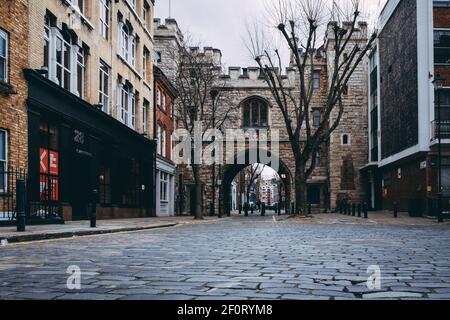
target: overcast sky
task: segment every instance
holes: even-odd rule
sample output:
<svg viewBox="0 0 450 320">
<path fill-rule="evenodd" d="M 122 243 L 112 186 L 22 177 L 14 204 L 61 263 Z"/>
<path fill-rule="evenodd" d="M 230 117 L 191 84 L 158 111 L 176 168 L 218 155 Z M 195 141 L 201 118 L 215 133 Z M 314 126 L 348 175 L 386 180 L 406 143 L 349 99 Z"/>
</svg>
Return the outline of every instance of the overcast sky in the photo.
<svg viewBox="0 0 450 320">
<path fill-rule="evenodd" d="M 239 66 L 244 67 L 256 64 L 252 60 L 244 44 L 243 38 L 246 38 L 246 23 L 250 23 L 254 21 L 261 21 L 265 14 L 266 0 L 172 0 L 172 6 L 171 17 L 176 19 L 184 32 L 187 31 L 198 41 L 204 46 L 212 46 L 221 50 L 223 55 L 223 63 L 227 66 Z M 364 16 L 368 21 L 372 22 L 376 21 L 375 17 L 384 4 L 385 0 L 362 0 L 362 9 Z M 169 0 L 156 0 L 155 17 L 163 20 L 169 16 Z M 340 0 L 345 1 L 350 2 L 350 0 Z"/>
</svg>

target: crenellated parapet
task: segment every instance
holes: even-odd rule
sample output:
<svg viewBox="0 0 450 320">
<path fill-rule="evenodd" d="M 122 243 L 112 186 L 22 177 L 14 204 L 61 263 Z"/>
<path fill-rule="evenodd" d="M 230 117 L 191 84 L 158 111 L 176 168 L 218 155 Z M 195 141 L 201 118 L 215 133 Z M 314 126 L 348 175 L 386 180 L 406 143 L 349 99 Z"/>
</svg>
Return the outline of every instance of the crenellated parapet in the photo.
<svg viewBox="0 0 450 320">
<path fill-rule="evenodd" d="M 229 67 L 227 72 L 222 74 L 221 77 L 225 79 L 229 79 L 235 81 L 240 81 L 244 82 L 253 81 L 265 81 L 263 73 L 259 67 L 244 67 L 246 68 L 233 66 Z M 295 75 L 296 73 L 294 68 L 287 67 L 282 75 L 283 79 L 292 81 L 295 80 Z M 272 70 L 276 73 L 279 73 L 279 68 L 275 68 Z"/>
</svg>

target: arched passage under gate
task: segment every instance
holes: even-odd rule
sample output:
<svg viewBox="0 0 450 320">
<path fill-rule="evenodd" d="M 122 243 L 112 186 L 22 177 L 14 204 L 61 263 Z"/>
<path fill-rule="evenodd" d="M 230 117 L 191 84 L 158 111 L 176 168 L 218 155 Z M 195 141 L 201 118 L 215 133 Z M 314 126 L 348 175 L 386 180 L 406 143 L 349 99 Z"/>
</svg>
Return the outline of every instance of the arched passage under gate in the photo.
<svg viewBox="0 0 450 320">
<path fill-rule="evenodd" d="M 239 173 L 247 167 L 256 163 L 249 162 L 251 151 L 258 155 L 257 159 L 257 163 L 261 163 L 259 155 L 265 153 L 271 156 L 273 162 L 278 161 L 278 170 L 276 170 L 281 180 L 281 186 L 285 191 L 285 197 L 284 201 L 285 205 L 284 209 L 288 212 L 290 209 L 291 197 L 291 193 L 293 185 L 293 177 L 291 172 L 284 162 L 270 154 L 270 152 L 263 150 L 245 150 L 245 164 L 237 164 L 237 160 L 231 165 L 226 165 L 223 171 L 223 178 L 221 186 L 223 213 L 229 215 L 232 210 L 232 201 L 231 192 L 232 182 Z M 271 164 L 262 163 L 271 168 Z"/>
</svg>

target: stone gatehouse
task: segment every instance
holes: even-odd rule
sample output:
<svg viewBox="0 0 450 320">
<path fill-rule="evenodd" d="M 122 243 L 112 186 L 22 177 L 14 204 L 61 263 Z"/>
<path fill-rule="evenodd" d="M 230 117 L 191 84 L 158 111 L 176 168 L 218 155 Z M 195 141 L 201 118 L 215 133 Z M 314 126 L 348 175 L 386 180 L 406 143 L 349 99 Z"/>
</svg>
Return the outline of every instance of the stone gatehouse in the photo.
<svg viewBox="0 0 450 320">
<path fill-rule="evenodd" d="M 308 195 L 313 205 L 324 210 L 334 210 L 338 199 L 346 197 L 351 201 L 365 201 L 364 188 L 360 170 L 367 162 L 368 147 L 367 126 L 367 63 L 363 61 L 350 80 L 347 93 L 344 98 L 345 112 L 339 127 L 333 134 L 328 144 L 324 145 L 320 153 L 318 166 L 308 182 Z M 224 83 L 222 90 L 226 103 L 234 108 L 230 117 L 223 127 L 227 129 L 240 130 L 263 128 L 270 131 L 275 129 L 279 131 L 279 174 L 284 177 L 283 181 L 287 194 L 287 202 L 294 198 L 293 178 L 295 174 L 294 158 L 282 115 L 258 67 L 230 67 L 222 72 L 221 79 Z M 213 170 L 219 173 L 219 182 L 217 188 L 213 188 L 211 181 L 213 167 L 204 165 L 201 174 L 204 185 L 203 201 L 204 209 L 209 208 L 212 198 L 216 196 L 216 209 L 221 202 L 226 212 L 231 206 L 228 199 L 233 179 L 244 167 L 254 163 L 218 166 Z M 314 64 L 315 89 L 312 105 L 311 123 L 317 120 L 320 116 L 328 90 L 328 78 L 334 70 L 329 58 L 332 53 L 332 38 L 325 37 L 324 45 L 318 48 Z M 163 25 L 160 20 L 155 19 L 155 47 L 159 65 L 170 76 L 175 76 L 174 67 L 169 61 L 172 46 L 184 41 L 175 19 L 167 19 Z M 193 182 L 190 168 L 178 166 L 177 190 L 179 195 L 177 203 L 178 213 L 190 213 L 189 187 Z M 202 54 L 209 55 L 218 66 L 222 67 L 222 55 L 219 49 L 206 47 L 201 50 L 194 48 Z M 293 87 L 299 82 L 295 69 L 288 67 L 284 73 L 284 78 L 287 84 Z M 354 41 L 367 41 L 367 23 L 359 23 L 358 30 L 354 36 Z M 255 118 L 245 109 L 253 106 L 259 109 L 259 117 Z M 246 146 L 246 153 L 250 152 Z"/>
</svg>

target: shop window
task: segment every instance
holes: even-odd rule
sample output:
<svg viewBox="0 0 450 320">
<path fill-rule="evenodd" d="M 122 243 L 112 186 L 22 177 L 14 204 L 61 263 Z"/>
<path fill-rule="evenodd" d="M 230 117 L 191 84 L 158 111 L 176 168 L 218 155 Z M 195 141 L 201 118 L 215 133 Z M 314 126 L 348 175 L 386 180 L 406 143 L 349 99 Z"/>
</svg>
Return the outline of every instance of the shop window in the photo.
<svg viewBox="0 0 450 320">
<path fill-rule="evenodd" d="M 0 29 L 0 81 L 7 82 L 8 82 L 8 34 L 4 31 Z"/>
<path fill-rule="evenodd" d="M 100 203 L 104 205 L 108 205 L 112 203 L 111 190 L 111 171 L 110 167 L 106 165 L 102 165 L 101 167 L 100 165 L 99 187 L 99 199 Z"/>
<path fill-rule="evenodd" d="M 164 172 L 160 172 L 160 201 L 164 202 L 168 202 L 169 198 L 168 192 L 169 182 L 169 176 L 168 174 Z"/>
<path fill-rule="evenodd" d="M 243 127 L 249 128 L 252 127 L 259 127 L 263 128 L 268 126 L 268 107 L 266 102 L 261 99 L 251 99 L 244 104 L 243 109 Z"/>
<path fill-rule="evenodd" d="M 0 193 L 4 193 L 7 192 L 7 171 L 8 167 L 7 158 L 7 131 L 0 129 Z"/>
<path fill-rule="evenodd" d="M 140 166 L 138 161 L 132 157 L 128 159 L 123 159 L 120 165 L 122 176 L 121 180 L 122 194 L 122 205 L 130 207 L 136 207 L 141 205 L 141 199 L 140 195 L 142 190 L 141 191 L 140 176 Z"/>
<path fill-rule="evenodd" d="M 40 165 L 40 201 L 59 201 L 59 132 L 57 127 L 45 122 L 41 122 L 40 127 Z"/>
<path fill-rule="evenodd" d="M 109 36 L 109 24 L 110 4 L 110 0 L 100 0 L 100 30 L 101 34 L 104 39 L 108 40 Z"/>
<path fill-rule="evenodd" d="M 435 30 L 434 33 L 434 62 L 437 64 L 450 64 L 450 30 Z"/>
</svg>

